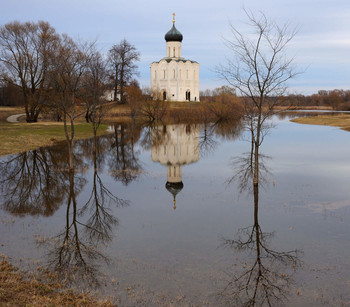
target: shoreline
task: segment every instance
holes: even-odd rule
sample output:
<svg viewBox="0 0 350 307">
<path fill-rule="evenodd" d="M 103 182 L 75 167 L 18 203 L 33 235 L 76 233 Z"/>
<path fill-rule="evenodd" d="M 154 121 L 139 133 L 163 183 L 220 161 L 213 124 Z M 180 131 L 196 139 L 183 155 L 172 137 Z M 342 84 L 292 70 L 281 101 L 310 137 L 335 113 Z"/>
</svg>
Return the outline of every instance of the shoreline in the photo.
<svg viewBox="0 0 350 307">
<path fill-rule="evenodd" d="M 66 139 L 63 128 L 63 123 L 47 122 L 30 123 L 30 124 L 21 122 L 15 123 L 8 123 L 0 122 L 0 142 L 2 145 L 0 149 L 0 157 L 13 154 L 24 152 L 42 147 L 51 146 L 66 141 Z M 93 133 L 91 124 L 83 123 L 76 123 L 75 128 L 75 134 L 76 132 L 75 140 L 85 139 L 93 137 Z M 98 136 L 109 133 L 107 131 L 108 125 L 106 124 L 101 124 L 97 133 Z"/>
<path fill-rule="evenodd" d="M 22 117 L 19 122 L 6 122 L 9 117 L 18 115 L 23 110 L 19 107 L 0 107 L 0 141 L 3 145 L 0 149 L 0 156 L 9 155 L 36 149 L 45 146 L 51 146 L 66 140 L 62 126 L 63 122 L 45 121 L 40 121 L 36 123 L 25 123 Z M 305 117 L 299 117 L 291 120 L 292 122 L 302 124 L 321 125 L 337 127 L 350 132 L 350 115 L 341 114 L 335 115 L 320 114 L 315 116 Z M 192 112 L 189 112 L 191 106 L 182 104 L 176 105 L 171 105 L 170 108 L 174 111 L 168 120 L 176 122 L 182 119 L 185 121 L 198 121 L 199 111 L 199 103 L 192 105 Z M 107 115 L 98 132 L 99 136 L 107 133 L 108 123 L 115 121 L 121 121 L 130 122 L 131 118 L 128 113 L 130 111 L 128 107 L 124 105 L 113 110 L 111 114 Z M 92 129 L 90 123 L 85 123 L 83 118 L 77 120 L 75 127 L 77 129 L 75 140 L 85 139 L 93 137 Z M 324 110 L 333 111 L 329 108 L 325 107 L 308 107 L 291 108 L 284 111 L 303 110 L 307 111 L 314 110 Z M 285 110 L 282 106 L 279 110 Z"/>
<path fill-rule="evenodd" d="M 300 124 L 314 125 L 327 126 L 336 127 L 346 131 L 350 131 L 350 114 L 329 115 L 325 114 L 321 114 L 319 115 L 307 117 L 298 117 L 291 120 L 289 121 Z"/>
</svg>

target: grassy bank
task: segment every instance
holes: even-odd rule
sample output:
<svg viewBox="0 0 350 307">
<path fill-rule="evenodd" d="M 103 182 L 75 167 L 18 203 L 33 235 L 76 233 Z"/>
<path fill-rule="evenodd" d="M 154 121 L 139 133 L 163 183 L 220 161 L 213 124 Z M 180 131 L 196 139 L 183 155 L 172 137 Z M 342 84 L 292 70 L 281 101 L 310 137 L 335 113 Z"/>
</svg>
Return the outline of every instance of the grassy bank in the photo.
<svg viewBox="0 0 350 307">
<path fill-rule="evenodd" d="M 309 117 L 302 117 L 291 120 L 293 122 L 302 124 L 321 125 L 331 126 L 338 127 L 344 130 L 349 131 L 350 131 L 350 115 L 346 114 L 340 114 L 338 115 L 320 115 Z"/>
<path fill-rule="evenodd" d="M 48 121 L 46 119 L 42 119 L 37 123 L 25 123 L 25 117 L 21 118 L 19 123 L 10 123 L 5 120 L 12 115 L 24 113 L 24 107 L 0 107 L 0 156 L 4 155 L 17 153 L 35 149 L 39 147 L 52 145 L 65 140 L 65 136 L 63 123 Z M 81 139 L 93 137 L 92 125 L 84 122 L 84 117 L 78 119 L 75 128 L 75 139 Z M 98 135 L 105 134 L 108 126 L 104 124 L 99 127 Z"/>
<path fill-rule="evenodd" d="M 31 150 L 43 146 L 49 146 L 61 141 L 65 140 L 64 128 L 62 123 L 45 122 L 33 123 L 12 123 L 0 122 L 0 143 L 2 144 L 0 148 L 0 156 L 10 154 Z M 93 137 L 92 124 L 80 123 L 75 125 L 76 139 L 81 139 Z M 98 131 L 98 135 L 106 133 L 107 125 L 101 125 Z"/>
<path fill-rule="evenodd" d="M 71 290 L 63 290 L 62 285 L 55 282 L 49 283 L 42 282 L 39 277 L 29 275 L 19 271 L 6 260 L 5 257 L 0 257 L 0 305 L 3 306 L 113 306 L 113 304 L 107 301 L 101 301 L 90 295 L 80 294 L 75 293 Z"/>
</svg>

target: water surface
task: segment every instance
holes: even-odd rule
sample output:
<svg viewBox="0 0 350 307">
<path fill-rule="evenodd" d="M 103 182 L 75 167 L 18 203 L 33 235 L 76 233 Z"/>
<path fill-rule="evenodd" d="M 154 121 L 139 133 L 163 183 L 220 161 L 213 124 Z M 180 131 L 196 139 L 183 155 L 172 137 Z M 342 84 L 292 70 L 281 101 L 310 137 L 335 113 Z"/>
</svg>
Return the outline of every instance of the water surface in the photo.
<svg viewBox="0 0 350 307">
<path fill-rule="evenodd" d="M 350 238 L 350 197 L 349 193 L 350 171 L 350 134 L 337 128 L 302 125 L 289 122 L 290 117 L 276 118 L 272 120 L 275 126 L 264 139 L 260 164 L 262 172 L 257 205 L 250 179 L 245 182 L 238 172 L 246 169 L 251 147 L 249 136 L 240 125 L 184 124 L 147 127 L 135 127 L 118 124 L 113 126 L 113 133 L 99 138 L 77 142 L 74 151 L 75 172 L 69 171 L 67 163 L 67 149 L 62 145 L 4 157 L 0 159 L 1 192 L 0 207 L 1 253 L 8 255 L 18 265 L 25 268 L 48 267 L 71 285 L 78 288 L 97 289 L 101 295 L 107 295 L 122 305 L 192 304 L 216 306 L 243 303 L 247 298 L 243 290 L 251 286 L 245 278 L 260 266 L 264 280 L 262 287 L 268 286 L 274 306 L 310 306 L 350 304 Z M 254 297 L 255 303 L 259 306 L 259 297 Z"/>
</svg>

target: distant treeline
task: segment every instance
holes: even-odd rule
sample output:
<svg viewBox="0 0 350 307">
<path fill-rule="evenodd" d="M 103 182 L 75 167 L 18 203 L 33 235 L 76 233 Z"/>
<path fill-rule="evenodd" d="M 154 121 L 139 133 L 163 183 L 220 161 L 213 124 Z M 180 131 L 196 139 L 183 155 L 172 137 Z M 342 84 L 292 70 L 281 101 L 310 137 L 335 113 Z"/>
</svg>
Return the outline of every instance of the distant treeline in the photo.
<svg viewBox="0 0 350 307">
<path fill-rule="evenodd" d="M 350 110 L 350 90 L 335 89 L 333 90 L 319 90 L 318 93 L 310 95 L 292 94 L 279 98 L 278 105 L 283 106 L 288 106 L 290 105 L 298 107 L 309 106 L 328 106 L 334 109 L 339 110 Z M 230 88 L 224 87 L 211 90 L 207 90 L 200 92 L 200 100 L 210 102 L 215 101 L 217 96 L 222 92 L 224 88 L 227 92 Z M 231 94 L 235 92 L 231 90 Z"/>
</svg>

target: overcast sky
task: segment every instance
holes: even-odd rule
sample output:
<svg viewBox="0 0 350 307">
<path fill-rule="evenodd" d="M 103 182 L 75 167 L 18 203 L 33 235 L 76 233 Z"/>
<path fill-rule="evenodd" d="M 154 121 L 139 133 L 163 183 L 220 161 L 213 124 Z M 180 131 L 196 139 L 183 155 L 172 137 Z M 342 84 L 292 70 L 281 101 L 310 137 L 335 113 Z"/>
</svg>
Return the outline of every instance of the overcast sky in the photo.
<svg viewBox="0 0 350 307">
<path fill-rule="evenodd" d="M 248 33 L 246 18 L 243 7 L 255 13 L 262 11 L 269 18 L 282 25 L 287 22 L 300 28 L 289 49 L 290 56 L 294 56 L 299 67 L 307 71 L 289 84 L 291 93 L 310 94 L 322 89 L 350 89 L 350 0 L 218 0 L 214 1 L 184 0 L 171 1 L 137 0 L 0 0 L 0 25 L 16 20 L 21 22 L 42 20 L 47 21 L 60 33 L 66 33 L 75 39 L 90 40 L 97 40 L 99 49 L 105 54 L 112 45 L 125 38 L 141 52 L 141 60 L 138 64 L 140 73 L 139 81 L 144 86 L 150 86 L 150 63 L 159 60 L 166 55 L 164 35 L 172 27 L 172 13 L 176 12 L 176 27 L 184 36 L 182 44 L 182 57 L 200 62 L 200 89 L 213 88 L 224 85 L 224 80 L 219 80 L 214 71 L 215 66 L 225 62 L 225 57 L 230 57 L 230 53 L 223 41 L 223 37 L 230 38 L 229 22 L 242 32 Z"/>
</svg>

